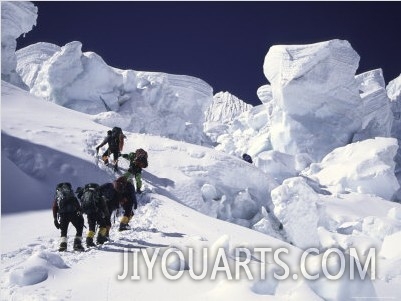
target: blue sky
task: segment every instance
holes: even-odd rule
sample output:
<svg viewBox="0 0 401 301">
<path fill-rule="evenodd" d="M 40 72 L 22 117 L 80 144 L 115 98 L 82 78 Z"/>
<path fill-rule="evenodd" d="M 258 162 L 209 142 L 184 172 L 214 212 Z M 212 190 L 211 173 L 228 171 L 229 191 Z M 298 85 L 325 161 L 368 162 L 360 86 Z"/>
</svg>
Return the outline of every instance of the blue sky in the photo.
<svg viewBox="0 0 401 301">
<path fill-rule="evenodd" d="M 84 1 L 42 1 L 33 3 L 39 8 L 37 26 L 23 38 L 19 37 L 17 49 L 38 42 L 49 42 L 62 46 L 74 40 L 83 42 L 83 51 L 93 51 L 102 56 L 108 65 L 119 68 L 146 71 L 155 71 L 196 76 L 206 81 L 214 88 L 214 92 L 227 91 L 252 104 L 260 103 L 256 94 L 257 88 L 268 82 L 263 73 L 263 63 L 265 55 L 271 46 L 279 44 L 308 44 L 337 38 L 348 40 L 361 57 L 358 73 L 382 67 L 386 83 L 401 74 L 401 60 L 399 55 L 401 47 L 400 30 L 401 2 L 358 2 L 335 1 L 316 2 L 224 1 L 219 2 L 207 1 L 190 2 L 180 1 L 163 2 L 155 1 Z"/>
</svg>

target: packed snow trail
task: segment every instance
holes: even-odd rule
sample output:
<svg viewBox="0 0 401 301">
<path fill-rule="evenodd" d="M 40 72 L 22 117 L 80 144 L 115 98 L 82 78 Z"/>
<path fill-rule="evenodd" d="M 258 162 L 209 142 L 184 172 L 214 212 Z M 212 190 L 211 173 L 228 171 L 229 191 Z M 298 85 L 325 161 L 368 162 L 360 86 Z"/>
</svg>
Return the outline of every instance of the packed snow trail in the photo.
<svg viewBox="0 0 401 301">
<path fill-rule="evenodd" d="M 262 239 L 267 240 L 270 245 L 277 247 L 283 243 L 251 230 L 220 221 L 212 227 L 199 227 L 199 225 L 209 225 L 213 218 L 207 217 L 181 205 L 163 196 L 152 192 L 153 188 L 149 183 L 145 183 L 146 191 L 144 195 L 139 197 L 139 204 L 131 223 L 132 230 L 118 232 L 118 221 L 113 225 L 110 235 L 111 241 L 103 245 L 85 252 L 71 252 L 75 230 L 70 224 L 69 231 L 68 252 L 58 252 L 59 231 L 52 226 L 52 219 L 50 210 L 33 214 L 32 221 L 37 219 L 37 225 L 44 232 L 38 235 L 34 229 L 30 237 L 25 237 L 26 244 L 20 244 L 18 249 L 6 251 L 2 255 L 2 268 L 4 272 L 1 279 L 1 300 L 18 300 L 26 298 L 34 287 L 36 296 L 48 300 L 65 298 L 75 300 L 86 298 L 101 300 L 118 300 L 118 296 L 125 297 L 129 294 L 138 293 L 138 285 L 143 294 L 155 297 L 157 293 L 151 287 L 145 288 L 151 284 L 159 285 L 165 283 L 169 286 L 176 287 L 166 300 L 172 300 L 180 295 L 187 296 L 187 292 L 177 287 L 182 281 L 173 282 L 161 279 L 155 279 L 158 283 L 146 280 L 147 274 L 142 275 L 141 281 L 134 282 L 117 280 L 117 275 L 121 275 L 124 250 L 147 249 L 162 249 L 175 248 L 183 250 L 189 247 L 211 246 L 211 243 L 227 233 L 228 228 L 233 227 L 237 229 L 231 238 L 233 243 L 240 244 L 256 243 Z M 211 292 L 216 283 L 212 281 L 192 282 L 190 287 L 193 294 L 198 293 L 199 300 L 206 293 Z M 16 215 L 9 215 L 3 221 L 3 230 L 12 232 L 13 220 L 18 224 L 22 220 Z M 242 241 L 243 231 L 247 232 L 248 242 Z M 31 217 L 27 216 L 27 222 L 31 221 Z M 81 275 L 78 279 L 75 275 Z"/>
</svg>

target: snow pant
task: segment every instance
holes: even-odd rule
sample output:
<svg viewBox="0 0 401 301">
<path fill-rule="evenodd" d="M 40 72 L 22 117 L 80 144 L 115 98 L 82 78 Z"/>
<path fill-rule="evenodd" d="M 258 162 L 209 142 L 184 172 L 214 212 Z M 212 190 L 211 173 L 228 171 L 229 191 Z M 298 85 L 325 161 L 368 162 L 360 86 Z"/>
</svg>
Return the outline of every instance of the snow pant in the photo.
<svg viewBox="0 0 401 301">
<path fill-rule="evenodd" d="M 122 218 L 121 219 L 120 224 L 128 224 L 129 222 L 132 218 L 134 214 L 132 208 L 133 210 L 133 200 L 130 198 L 124 198 L 124 203 L 123 201 L 122 205 L 124 212 L 124 214 Z"/>
<path fill-rule="evenodd" d="M 98 212 L 89 213 L 86 215 L 88 219 L 88 224 L 89 232 L 91 232 L 95 233 L 96 231 L 96 224 L 98 224 L 100 229 L 105 228 L 106 226 L 106 218 L 101 215 L 100 212 L 96 211 Z"/>
<path fill-rule="evenodd" d="M 120 151 L 117 149 L 112 149 L 108 148 L 104 153 L 102 156 L 102 159 L 106 165 L 107 164 L 109 163 L 109 160 L 108 160 L 112 153 L 114 161 L 114 162 L 117 166 L 119 155 L 120 155 Z"/>
<path fill-rule="evenodd" d="M 120 203 L 124 211 L 123 217 L 121 219 L 121 223 L 128 224 L 129 220 L 130 221 L 134 214 L 132 208 L 133 210 L 133 204 L 134 204 L 133 200 L 130 200 L 126 198 L 125 197 L 121 203 Z M 111 226 L 112 224 L 111 219 L 112 213 L 113 211 L 119 209 L 117 208 L 115 209 L 109 207 L 109 215 L 105 218 L 107 231 L 108 233 Z M 114 209 L 114 210 L 110 210 L 110 209 Z"/>
<path fill-rule="evenodd" d="M 83 215 L 77 212 L 71 212 L 69 213 L 60 213 L 60 223 L 61 237 L 67 237 L 67 235 L 69 223 L 72 223 L 76 230 L 76 236 L 78 237 L 82 237 L 83 230 L 84 224 L 84 220 Z"/>
<path fill-rule="evenodd" d="M 135 173 L 136 190 L 139 192 L 141 190 L 142 184 L 142 177 L 141 173 L 137 173 L 136 175 Z"/>
<path fill-rule="evenodd" d="M 87 236 L 88 237 L 94 237 L 96 230 L 96 224 L 100 225 L 99 226 L 99 234 L 104 236 L 106 232 L 106 225 L 107 225 L 106 221 L 106 217 L 103 217 L 101 213 L 97 211 L 98 212 L 89 213 L 87 214 L 88 226 L 89 230 Z"/>
<path fill-rule="evenodd" d="M 128 178 L 134 177 L 135 178 L 136 190 L 139 192 L 142 186 L 142 168 L 139 167 L 133 164 L 131 164 L 129 168 L 127 173 L 123 176 L 125 176 Z"/>
</svg>

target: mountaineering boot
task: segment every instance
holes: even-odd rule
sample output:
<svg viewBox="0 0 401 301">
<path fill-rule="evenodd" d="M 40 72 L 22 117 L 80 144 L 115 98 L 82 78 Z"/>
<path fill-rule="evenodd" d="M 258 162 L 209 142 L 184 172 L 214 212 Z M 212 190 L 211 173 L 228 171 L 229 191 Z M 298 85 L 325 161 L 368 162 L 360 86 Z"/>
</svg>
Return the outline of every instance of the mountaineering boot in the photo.
<svg viewBox="0 0 401 301">
<path fill-rule="evenodd" d="M 132 211 L 130 215 L 129 215 L 127 224 L 130 222 L 134 215 L 134 214 Z"/>
<path fill-rule="evenodd" d="M 67 237 L 61 237 L 59 248 L 59 250 L 60 252 L 68 250 L 67 249 Z"/>
<path fill-rule="evenodd" d="M 97 238 L 97 242 L 98 244 L 102 244 L 106 242 L 107 241 L 109 240 L 107 238 L 106 235 L 107 230 L 106 227 L 101 227 L 100 226 L 99 231 Z"/>
<path fill-rule="evenodd" d="M 59 248 L 59 250 L 60 252 L 68 250 L 67 249 L 67 243 L 65 242 L 61 242 Z"/>
<path fill-rule="evenodd" d="M 108 157 L 106 156 L 102 156 L 102 159 L 105 165 L 108 166 L 109 164 Z"/>
<path fill-rule="evenodd" d="M 90 230 L 89 230 L 87 234 L 86 242 L 86 246 L 89 248 L 90 247 L 95 247 L 96 245 L 93 240 L 93 238 L 95 234 L 95 232 Z"/>
<path fill-rule="evenodd" d="M 130 228 L 129 224 L 128 226 L 129 221 L 129 217 L 125 216 L 124 215 L 121 219 L 120 225 L 119 227 L 119 231 L 129 230 Z"/>
<path fill-rule="evenodd" d="M 119 230 L 120 231 L 130 230 L 131 228 L 128 224 L 120 223 Z"/>
<path fill-rule="evenodd" d="M 96 242 L 101 245 L 108 241 L 107 237 L 106 236 L 98 235 L 97 238 Z"/>
<path fill-rule="evenodd" d="M 74 240 L 73 250 L 74 249 L 76 251 L 85 251 L 84 247 L 82 245 L 82 237 L 80 237 L 76 236 Z"/>
<path fill-rule="evenodd" d="M 86 240 L 86 244 L 87 248 L 92 247 L 96 247 L 96 245 L 93 240 L 93 237 L 87 237 Z"/>
</svg>

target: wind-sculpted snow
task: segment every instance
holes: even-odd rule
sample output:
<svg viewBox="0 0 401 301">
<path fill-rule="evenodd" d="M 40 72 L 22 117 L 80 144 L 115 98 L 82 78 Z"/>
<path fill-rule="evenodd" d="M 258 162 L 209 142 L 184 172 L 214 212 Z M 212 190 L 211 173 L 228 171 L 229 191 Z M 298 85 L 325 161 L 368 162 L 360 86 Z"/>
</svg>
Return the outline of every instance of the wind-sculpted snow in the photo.
<svg viewBox="0 0 401 301">
<path fill-rule="evenodd" d="M 266 56 L 264 63 L 264 74 L 271 84 L 273 96 L 273 109 L 271 118 L 270 137 L 273 149 L 288 154 L 308 153 L 313 159 L 319 160 L 330 151 L 335 148 L 350 143 L 354 133 L 361 127 L 360 99 L 357 82 L 354 78 L 359 61 L 359 57 L 347 41 L 333 40 L 314 44 L 286 46 L 282 45 L 272 46 Z"/>
<path fill-rule="evenodd" d="M 203 132 L 204 113 L 212 100 L 212 88 L 202 80 L 190 76 L 151 72 L 140 72 L 132 70 L 120 70 L 107 65 L 100 56 L 93 52 L 82 53 L 82 44 L 78 42 L 71 42 L 60 48 L 55 45 L 40 43 L 27 47 L 18 51 L 18 56 L 21 60 L 18 66 L 18 71 L 29 86 L 32 94 L 71 109 L 94 115 L 94 120 L 108 126 L 117 120 L 121 121 L 120 125 L 124 130 L 153 134 L 200 144 L 205 139 Z"/>
<path fill-rule="evenodd" d="M 375 137 L 390 137 L 393 120 L 393 116 L 391 108 L 391 104 L 386 92 L 384 80 L 381 69 L 376 69 L 356 76 L 356 79 L 359 84 L 359 90 L 361 91 L 362 107 L 363 116 L 362 119 L 362 128 L 353 136 L 353 141 L 359 141 Z"/>
<path fill-rule="evenodd" d="M 21 35 L 29 32 L 36 23 L 37 15 L 37 7 L 30 2 L 8 1 L 2 1 L 1 6 L 1 75 L 2 79 L 25 89 L 26 87 L 16 72 L 17 60 L 15 53 L 17 44 L 16 39 Z"/>
</svg>

